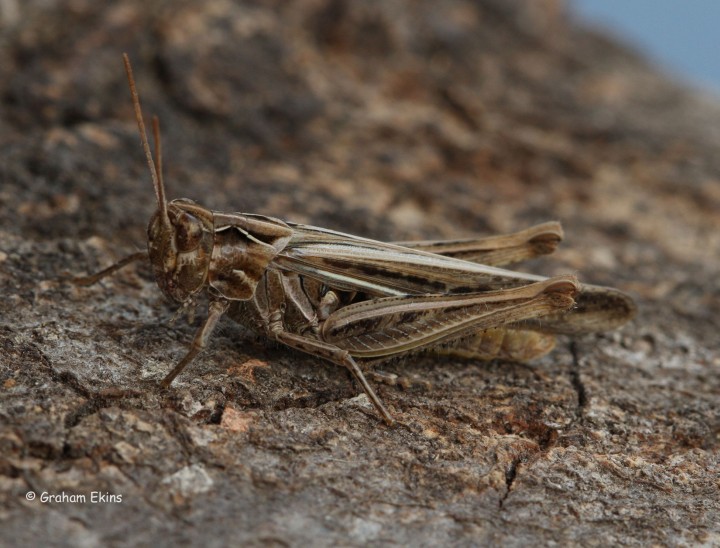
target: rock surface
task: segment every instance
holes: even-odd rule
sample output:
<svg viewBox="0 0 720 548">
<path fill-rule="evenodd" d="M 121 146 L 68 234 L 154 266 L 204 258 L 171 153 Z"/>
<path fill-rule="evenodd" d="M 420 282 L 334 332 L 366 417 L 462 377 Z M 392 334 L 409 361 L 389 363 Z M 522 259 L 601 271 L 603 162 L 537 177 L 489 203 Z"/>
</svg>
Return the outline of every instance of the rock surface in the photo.
<svg viewBox="0 0 720 548">
<path fill-rule="evenodd" d="M 294 2 L 6 1 L 0 3 L 0 344 L 0 528 L 7 543 L 86 546 L 194 543 L 206 545 L 538 544 L 720 544 L 719 409 L 720 329 L 720 103 L 670 81 L 626 49 L 572 21 L 561 1 L 453 0 L 301 0 Z M 58 283 L 56 277 L 91 272 L 145 246 L 145 225 L 153 210 L 153 193 L 141 153 L 121 62 L 123 50 L 132 58 L 145 111 L 162 119 L 168 194 L 196 199 L 212 209 L 261 213 L 385 240 L 441 238 L 508 232 L 550 219 L 562 220 L 567 238 L 555 255 L 528 266 L 545 275 L 575 272 L 585 281 L 616 286 L 631 293 L 639 303 L 639 317 L 619 332 L 560 341 L 554 353 L 529 366 L 507 362 L 477 363 L 422 357 L 383 367 L 383 371 L 419 379 L 411 389 L 378 385 L 379 394 L 402 424 L 386 429 L 344 370 L 269 344 L 226 321 L 206 353 L 166 391 L 156 383 L 183 353 L 196 326 L 169 322 L 175 310 L 161 298 L 148 266 L 131 267 L 89 289 Z"/>
</svg>

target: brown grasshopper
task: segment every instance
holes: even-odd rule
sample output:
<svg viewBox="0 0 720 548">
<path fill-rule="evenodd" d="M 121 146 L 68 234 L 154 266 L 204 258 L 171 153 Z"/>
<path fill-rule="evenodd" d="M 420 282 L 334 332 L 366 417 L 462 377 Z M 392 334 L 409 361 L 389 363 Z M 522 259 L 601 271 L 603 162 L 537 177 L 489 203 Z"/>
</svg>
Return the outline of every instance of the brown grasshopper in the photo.
<svg viewBox="0 0 720 548">
<path fill-rule="evenodd" d="M 157 208 L 148 225 L 148 251 L 135 253 L 95 275 L 74 279 L 78 285 L 90 285 L 134 261 L 149 258 L 158 286 L 165 295 L 185 307 L 194 306 L 195 298 L 205 291 L 209 302 L 207 319 L 197 331 L 188 353 L 160 383 L 167 388 L 205 346 L 223 314 L 292 348 L 348 368 L 386 423 L 393 424 L 393 419 L 364 376 L 362 367 L 390 358 L 431 348 L 446 354 L 485 360 L 500 357 L 523 361 L 542 356 L 553 348 L 556 333 L 586 333 L 616 328 L 631 319 L 636 308 L 630 298 L 616 289 L 580 284 L 574 276 L 543 277 L 501 269 L 505 265 L 552 252 L 563 237 L 559 223 L 549 222 L 509 235 L 467 240 L 386 243 L 255 214 L 214 212 L 188 199 L 166 200 L 162 172 L 161 143 L 157 118 L 152 119 L 156 158 L 151 154 L 129 58 L 123 56 L 142 145 L 155 189 Z"/>
</svg>

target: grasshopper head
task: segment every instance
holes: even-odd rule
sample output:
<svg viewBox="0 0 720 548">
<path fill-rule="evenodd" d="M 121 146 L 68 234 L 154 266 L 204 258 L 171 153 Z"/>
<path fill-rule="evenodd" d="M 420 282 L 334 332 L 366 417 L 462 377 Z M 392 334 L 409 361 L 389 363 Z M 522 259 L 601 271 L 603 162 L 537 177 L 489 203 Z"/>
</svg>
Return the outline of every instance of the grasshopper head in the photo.
<svg viewBox="0 0 720 548">
<path fill-rule="evenodd" d="M 165 209 L 160 206 L 148 224 L 148 252 L 157 284 L 165 295 L 172 300 L 179 302 L 185 302 L 195 293 L 201 290 L 205 284 L 213 246 L 213 217 L 212 212 L 184 198 L 170 202 Z"/>
<path fill-rule="evenodd" d="M 158 285 L 164 294 L 172 300 L 183 303 L 187 301 L 205 285 L 213 246 L 213 213 L 187 199 L 174 200 L 167 204 L 162 176 L 162 159 L 159 123 L 157 117 L 153 117 L 153 132 L 155 144 L 155 160 L 150 150 L 132 70 L 128 56 L 124 53 L 123 58 L 136 116 L 139 133 L 150 171 L 156 195 L 157 209 L 148 226 L 148 253 Z"/>
</svg>

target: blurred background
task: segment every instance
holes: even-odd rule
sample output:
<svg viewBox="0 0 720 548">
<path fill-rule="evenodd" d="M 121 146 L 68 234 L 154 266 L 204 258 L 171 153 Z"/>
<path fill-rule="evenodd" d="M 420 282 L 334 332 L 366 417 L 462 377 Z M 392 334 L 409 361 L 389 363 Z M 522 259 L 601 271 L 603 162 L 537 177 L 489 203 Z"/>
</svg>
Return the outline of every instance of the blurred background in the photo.
<svg viewBox="0 0 720 548">
<path fill-rule="evenodd" d="M 630 3 L 623 0 L 573 0 L 571 6 L 574 16 L 584 24 L 589 24 L 611 33 L 617 38 L 645 54 L 661 69 L 675 77 L 690 80 L 695 86 L 720 96 L 720 65 L 718 58 L 720 35 L 717 30 L 720 19 L 720 2 L 713 0 L 695 0 L 689 3 L 672 0 L 634 0 Z"/>
</svg>

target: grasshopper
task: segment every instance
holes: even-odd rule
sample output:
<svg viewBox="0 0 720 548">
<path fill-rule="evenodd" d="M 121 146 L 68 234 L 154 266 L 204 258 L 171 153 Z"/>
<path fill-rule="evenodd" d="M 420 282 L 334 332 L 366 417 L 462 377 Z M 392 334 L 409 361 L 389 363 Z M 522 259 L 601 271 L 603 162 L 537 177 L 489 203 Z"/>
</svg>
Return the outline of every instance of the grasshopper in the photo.
<svg viewBox="0 0 720 548">
<path fill-rule="evenodd" d="M 220 318 L 225 315 L 289 347 L 348 368 L 387 425 L 395 421 L 365 377 L 363 370 L 379 361 L 429 349 L 445 354 L 485 360 L 499 357 L 523 361 L 543 356 L 554 347 L 555 334 L 587 333 L 617 328 L 633 317 L 636 308 L 631 298 L 613 288 L 581 284 L 571 275 L 548 278 L 499 268 L 506 265 L 552 252 L 564 235 L 558 222 L 549 222 L 509 235 L 463 240 L 386 243 L 326 229 L 284 221 L 263 215 L 211 211 L 189 199 L 165 200 L 159 121 L 153 117 L 154 157 L 150 149 L 129 57 L 123 56 L 141 142 L 154 186 L 157 208 L 149 222 L 147 251 L 132 254 L 97 274 L 73 279 L 77 285 L 90 285 L 135 261 L 149 259 L 160 290 L 184 309 L 195 306 L 196 298 L 205 292 L 209 311 L 186 354 L 160 384 L 167 388 L 206 346 Z"/>
</svg>

